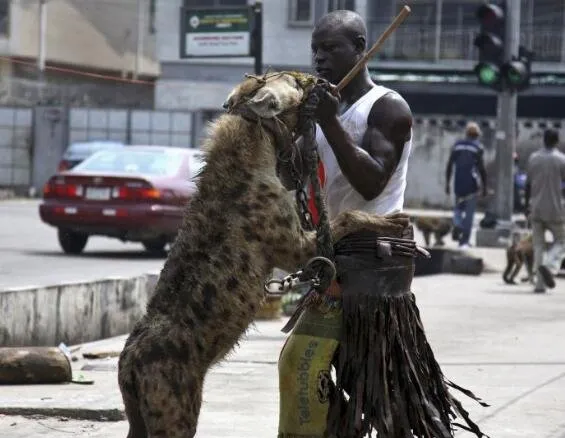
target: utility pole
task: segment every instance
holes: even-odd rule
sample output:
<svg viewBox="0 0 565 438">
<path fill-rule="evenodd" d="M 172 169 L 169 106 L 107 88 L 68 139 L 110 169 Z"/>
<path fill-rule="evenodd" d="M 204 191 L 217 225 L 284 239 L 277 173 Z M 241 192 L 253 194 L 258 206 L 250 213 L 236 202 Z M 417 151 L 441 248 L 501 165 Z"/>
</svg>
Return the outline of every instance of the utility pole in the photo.
<svg viewBox="0 0 565 438">
<path fill-rule="evenodd" d="M 135 65 L 133 78 L 137 80 L 140 73 L 143 57 L 144 47 L 145 25 L 145 7 L 146 3 L 145 0 L 137 0 L 137 23 L 136 42 L 136 46 Z"/>
<path fill-rule="evenodd" d="M 263 68 L 263 30 L 262 7 L 262 1 L 256 1 L 253 6 L 254 22 L 254 28 L 252 33 L 252 37 L 254 40 L 253 46 L 254 48 L 254 71 L 255 75 L 261 75 Z"/>
<path fill-rule="evenodd" d="M 498 220 L 498 237 L 509 237 L 512 229 L 513 197 L 513 157 L 516 147 L 517 93 L 508 89 L 499 92 L 498 99 L 496 138 L 496 174 L 495 203 L 494 207 Z M 506 0 L 506 9 L 508 13 L 505 32 L 504 58 L 505 62 L 511 61 L 514 56 L 518 55 L 520 34 L 520 13 L 521 1 Z"/>
<path fill-rule="evenodd" d="M 441 55 L 441 42 L 442 20 L 443 0 L 436 0 L 436 15 L 435 19 L 436 23 L 435 28 L 435 34 L 434 55 L 434 62 L 439 62 Z"/>
<path fill-rule="evenodd" d="M 39 0 L 39 47 L 37 61 L 37 66 L 39 74 L 39 78 L 42 83 L 44 80 L 44 74 L 46 59 L 46 36 L 47 14 L 47 6 L 46 4 L 47 0 Z"/>
</svg>

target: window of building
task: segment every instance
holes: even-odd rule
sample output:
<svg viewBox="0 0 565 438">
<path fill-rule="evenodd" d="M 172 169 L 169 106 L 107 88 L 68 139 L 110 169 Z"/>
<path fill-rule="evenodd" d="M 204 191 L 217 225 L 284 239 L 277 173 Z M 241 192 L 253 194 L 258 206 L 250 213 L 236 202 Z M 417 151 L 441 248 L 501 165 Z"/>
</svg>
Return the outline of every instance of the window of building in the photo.
<svg viewBox="0 0 565 438">
<path fill-rule="evenodd" d="M 10 0 L 0 0 L 0 35 L 7 36 L 9 33 L 9 28 L 10 6 Z"/>
<path fill-rule="evenodd" d="M 340 9 L 346 9 L 350 11 L 354 11 L 355 9 L 355 0 L 328 0 L 328 12 L 335 11 L 336 11 Z"/>
<path fill-rule="evenodd" d="M 328 12 L 330 12 L 334 10 L 350 10 L 355 11 L 355 0 L 328 0 Z"/>
<path fill-rule="evenodd" d="M 314 0 L 289 0 L 289 25 L 294 26 L 312 26 L 314 22 Z"/>
<path fill-rule="evenodd" d="M 476 11 L 478 7 L 476 3 L 472 3 L 463 1 L 457 2 L 444 2 L 442 6 L 442 12 L 441 23 L 443 27 L 470 28 L 476 27 L 478 22 L 476 14 Z"/>
<path fill-rule="evenodd" d="M 184 0 L 184 7 L 191 8 L 210 8 L 233 7 L 244 7 L 248 5 L 248 0 Z"/>
</svg>

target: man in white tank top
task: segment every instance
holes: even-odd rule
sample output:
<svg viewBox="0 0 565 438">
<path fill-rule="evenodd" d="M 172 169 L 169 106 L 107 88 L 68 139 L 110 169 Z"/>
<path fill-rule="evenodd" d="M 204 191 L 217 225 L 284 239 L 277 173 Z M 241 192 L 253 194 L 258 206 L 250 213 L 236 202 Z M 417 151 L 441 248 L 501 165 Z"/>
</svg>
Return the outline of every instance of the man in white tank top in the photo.
<svg viewBox="0 0 565 438">
<path fill-rule="evenodd" d="M 423 437 L 451 438 L 450 421 L 445 409 L 451 402 L 437 365 L 426 341 L 416 307 L 409 290 L 413 269 L 413 257 L 386 256 L 382 266 L 369 259 L 368 269 L 358 267 L 368 259 L 344 258 L 340 267 L 336 248 L 336 264 L 343 291 L 336 281 L 316 305 L 305 308 L 281 352 L 279 365 L 280 412 L 278 438 L 312 438 L 334 436 L 362 437 L 374 428 L 385 438 L 413 435 Z M 343 211 L 360 210 L 379 215 L 385 215 L 401 211 L 403 207 L 408 159 L 411 151 L 412 115 L 408 104 L 398 93 L 373 83 L 366 67 L 342 91 L 339 99 L 328 92 L 323 95 L 316 114 L 318 123 L 316 137 L 321 163 L 322 185 L 330 219 Z M 322 17 L 315 27 L 311 42 L 314 64 L 318 76 L 336 85 L 350 70 L 366 51 L 366 29 L 361 17 L 352 11 L 336 11 Z M 395 314 L 384 315 L 387 333 L 394 338 L 419 338 L 413 352 L 395 352 L 397 340 L 383 339 L 374 326 L 376 315 L 384 309 Z M 341 392 L 334 391 L 330 370 L 339 352 L 337 389 L 346 380 L 348 403 L 340 403 Z M 391 366 L 402 373 L 411 367 L 402 361 L 427 361 L 417 368 L 426 375 L 413 375 L 408 372 L 393 381 L 386 368 Z M 356 307 L 360 301 L 349 299 L 352 288 L 368 300 L 360 307 Z M 413 389 L 415 396 L 410 396 L 410 384 L 424 380 L 428 386 Z M 383 400 L 391 400 L 397 412 L 388 412 Z M 413 244 L 410 226 L 408 233 L 398 236 Z M 359 282 L 359 271 L 370 277 L 368 282 Z M 290 189 L 288 180 L 282 169 L 281 178 Z M 421 392 L 435 394 L 429 401 Z M 359 339 L 351 339 L 351 332 L 359 333 Z M 348 313 L 351 308 L 368 310 Z M 354 365 L 343 368 L 343 360 Z M 381 340 L 387 346 L 381 349 Z"/>
</svg>

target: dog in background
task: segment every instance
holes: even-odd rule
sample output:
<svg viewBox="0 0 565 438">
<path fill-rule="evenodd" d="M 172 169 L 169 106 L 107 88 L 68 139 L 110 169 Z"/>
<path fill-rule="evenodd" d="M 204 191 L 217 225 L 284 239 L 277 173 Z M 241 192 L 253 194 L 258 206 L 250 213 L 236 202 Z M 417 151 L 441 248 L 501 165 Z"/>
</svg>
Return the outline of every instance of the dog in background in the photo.
<svg viewBox="0 0 565 438">
<path fill-rule="evenodd" d="M 520 282 L 528 282 L 533 283 L 534 279 L 533 270 L 533 244 L 532 233 L 530 232 L 524 236 L 516 240 L 507 248 L 506 252 L 507 264 L 502 277 L 506 284 L 516 284 L 515 278 L 525 262 L 526 264 L 527 272 L 527 276 L 522 278 Z"/>
<path fill-rule="evenodd" d="M 417 229 L 423 233 L 424 239 L 426 244 L 429 248 L 431 241 L 431 235 L 433 234 L 435 242 L 433 246 L 443 246 L 444 244 L 443 238 L 451 231 L 452 225 L 452 219 L 447 217 L 420 216 L 412 217 L 412 220 Z"/>
</svg>

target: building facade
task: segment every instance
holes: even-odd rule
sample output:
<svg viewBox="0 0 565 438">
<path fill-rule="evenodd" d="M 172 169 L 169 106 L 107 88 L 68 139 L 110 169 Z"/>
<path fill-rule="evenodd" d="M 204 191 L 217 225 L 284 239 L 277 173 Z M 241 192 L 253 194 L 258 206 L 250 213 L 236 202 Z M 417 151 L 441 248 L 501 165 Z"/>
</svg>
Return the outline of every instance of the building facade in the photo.
<svg viewBox="0 0 565 438">
<path fill-rule="evenodd" d="M 404 4 L 409 4 L 413 12 L 387 42 L 385 46 L 369 65 L 375 80 L 399 90 L 406 96 L 416 113 L 433 113 L 467 115 L 495 115 L 496 95 L 491 90 L 479 87 L 472 71 L 477 57 L 473 41 L 478 29 L 475 13 L 482 0 L 263 0 L 263 68 L 309 70 L 311 61 L 310 37 L 315 21 L 328 10 L 349 9 L 359 12 L 366 20 L 370 43 L 374 42 Z M 180 8 L 221 8 L 243 6 L 254 1 L 242 0 L 157 0 L 156 24 L 157 32 L 157 52 L 161 67 L 161 75 L 155 90 L 155 105 L 161 108 L 196 109 L 218 109 L 232 86 L 253 69 L 253 58 L 181 58 Z M 565 109 L 559 100 L 565 95 L 565 2 L 558 0 L 521 0 L 521 44 L 535 52 L 532 86 L 520 95 L 518 112 L 525 117 L 565 117 Z"/>
<path fill-rule="evenodd" d="M 60 101 L 62 97 L 82 103 L 99 98 L 111 104 L 115 96 L 122 94 L 147 94 L 153 97 L 153 86 L 134 89 L 121 89 L 110 79 L 101 80 L 99 76 L 121 78 L 135 77 L 152 81 L 161 73 L 156 53 L 155 0 L 45 0 L 44 12 L 45 26 L 43 36 L 45 65 L 44 82 L 39 85 L 38 60 L 40 56 L 41 0 L 0 0 L 0 70 L 2 74 L 2 103 L 34 104 L 41 93 L 51 95 L 51 100 Z"/>
</svg>

